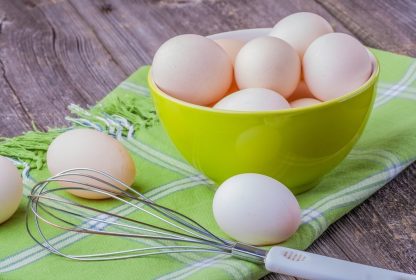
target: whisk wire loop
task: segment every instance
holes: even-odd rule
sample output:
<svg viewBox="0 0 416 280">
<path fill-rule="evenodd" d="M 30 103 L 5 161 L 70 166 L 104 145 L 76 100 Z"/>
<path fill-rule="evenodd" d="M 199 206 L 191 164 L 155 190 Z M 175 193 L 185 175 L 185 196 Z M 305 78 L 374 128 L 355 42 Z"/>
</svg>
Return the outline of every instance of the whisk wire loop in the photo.
<svg viewBox="0 0 416 280">
<path fill-rule="evenodd" d="M 233 255 L 256 262 L 264 262 L 265 251 L 251 246 L 244 245 L 226 240 L 214 234 L 194 220 L 176 211 L 160 205 L 156 203 L 149 198 L 110 175 L 104 172 L 86 168 L 77 168 L 64 171 L 44 181 L 37 183 L 32 189 L 27 207 L 26 227 L 29 234 L 39 245 L 53 253 L 70 259 L 88 261 L 125 259 L 163 254 L 188 253 L 196 252 L 201 253 L 211 253 Z M 139 242 L 141 247 L 78 255 L 63 252 L 64 248 L 55 244 L 54 240 L 47 237 L 49 232 L 45 231 L 45 226 L 82 235 L 78 238 L 85 237 L 89 235 L 118 237 Z M 105 196 L 121 203 L 123 208 L 129 210 L 118 212 L 113 210 L 107 211 L 91 205 L 85 205 L 85 200 L 73 201 L 58 195 L 68 191 L 77 191 L 90 192 Z M 33 213 L 34 229 L 31 225 L 30 213 Z M 137 218 L 136 215 L 146 214 L 146 218 Z M 59 186 L 50 187 L 53 182 L 58 183 Z M 156 222 L 148 222 L 149 218 Z"/>
</svg>

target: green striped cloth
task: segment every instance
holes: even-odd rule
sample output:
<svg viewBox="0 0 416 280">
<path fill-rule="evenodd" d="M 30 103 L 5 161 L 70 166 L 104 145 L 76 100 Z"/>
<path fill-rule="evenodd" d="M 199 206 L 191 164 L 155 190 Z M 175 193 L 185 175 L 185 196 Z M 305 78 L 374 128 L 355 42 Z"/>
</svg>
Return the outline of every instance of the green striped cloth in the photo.
<svg viewBox="0 0 416 280">
<path fill-rule="evenodd" d="M 347 158 L 312 190 L 297 196 L 303 210 L 301 226 L 295 235 L 283 245 L 305 250 L 327 227 L 379 189 L 416 159 L 416 59 L 375 50 L 381 65 L 381 71 L 375 107 L 363 136 Z M 159 123 L 146 84 L 147 66 L 138 70 L 93 108 L 86 110 L 74 105 L 69 106 L 73 113 L 68 119 L 73 123 L 73 127 L 81 126 L 90 127 L 113 135 L 129 150 L 135 161 L 138 175 L 133 186 L 162 205 L 173 208 L 195 219 L 215 233 L 224 236 L 216 225 L 211 212 L 211 205 L 215 187 L 212 182 L 188 164 L 175 149 Z M 23 199 L 18 212 L 7 222 L 0 226 L 0 279 L 196 279 L 256 279 L 267 273 L 262 266 L 220 255 L 190 253 L 108 262 L 78 262 L 52 255 L 33 242 L 25 230 L 25 205 L 28 199 Z M 26 196 L 35 182 L 48 176 L 45 164 L 45 153 L 50 142 L 63 130 L 56 129 L 46 133 L 34 131 L 15 138 L 0 140 L 0 154 L 10 157 L 21 167 L 25 186 L 24 191 Z M 160 246 L 166 242 L 110 238 L 106 239 L 94 236 L 86 236 L 70 232 L 58 232 L 50 231 L 49 235 L 54 246 L 68 251 L 84 253 L 100 249 L 129 248 L 136 246 Z M 136 214 L 132 208 L 109 200 L 99 202 L 104 209 L 123 215 L 132 216 Z"/>
</svg>

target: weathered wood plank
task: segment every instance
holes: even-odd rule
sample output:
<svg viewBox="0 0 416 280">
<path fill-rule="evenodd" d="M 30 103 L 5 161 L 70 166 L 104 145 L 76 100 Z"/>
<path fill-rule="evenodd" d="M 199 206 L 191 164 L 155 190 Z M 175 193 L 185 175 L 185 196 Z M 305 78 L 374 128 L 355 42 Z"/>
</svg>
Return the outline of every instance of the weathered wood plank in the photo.
<svg viewBox="0 0 416 280">
<path fill-rule="evenodd" d="M 35 125 L 42 128 L 65 125 L 64 117 L 68 114 L 66 107 L 71 103 L 77 103 L 84 106 L 93 104 L 125 78 L 125 73 L 112 61 L 111 56 L 98 41 L 94 34 L 79 18 L 71 6 L 66 2 L 41 2 L 36 5 L 28 1 L 1 1 L 1 8 L 6 12 L 8 21 L 7 25 L 3 25 L 0 40 L 2 45 L 1 52 L 1 58 L 3 69 L 3 79 L 13 90 L 15 97 L 30 119 L 34 121 Z M 2 136 L 9 136 L 14 135 L 30 127 L 22 122 L 21 127 L 13 131 L 13 126 L 8 126 L 8 130 L 1 131 Z M 2 120 L 6 118 L 7 110 L 1 110 L 0 115 Z M 20 122 L 20 118 L 16 118 L 14 122 Z M 24 116 L 23 112 L 18 114 Z"/>
<path fill-rule="evenodd" d="M 0 136 L 5 135 L 9 135 L 22 132 L 31 128 L 30 124 L 33 119 L 30 114 L 22 104 L 14 89 L 10 83 L 6 71 L 2 58 L 4 57 L 4 53 L 3 49 L 6 47 L 7 43 L 5 40 L 1 40 L 4 36 L 2 31 L 9 25 L 9 19 L 4 11 L 0 11 L 0 84 L 0 110 L 1 114 L 0 121 Z"/>
<path fill-rule="evenodd" d="M 124 66 L 126 71 L 130 73 L 144 63 L 150 63 L 154 53 L 161 44 L 169 38 L 176 35 L 186 33 L 193 33 L 205 35 L 237 29 L 261 27 L 271 27 L 282 17 L 291 13 L 302 10 L 316 12 L 326 16 L 339 31 L 348 31 L 324 9 L 312 1 L 282 1 L 277 5 L 273 0 L 263 1 L 159 1 L 122 2 L 114 0 L 104 2 L 97 0 L 87 3 L 81 0 L 72 0 L 70 1 L 84 19 L 90 26 L 119 63 Z"/>
<path fill-rule="evenodd" d="M 389 1 L 364 1 L 354 0 L 350 1 L 324 0 L 316 0 L 330 13 L 340 21 L 359 39 L 369 46 L 412 56 L 416 56 L 416 1 L 411 0 Z"/>
</svg>

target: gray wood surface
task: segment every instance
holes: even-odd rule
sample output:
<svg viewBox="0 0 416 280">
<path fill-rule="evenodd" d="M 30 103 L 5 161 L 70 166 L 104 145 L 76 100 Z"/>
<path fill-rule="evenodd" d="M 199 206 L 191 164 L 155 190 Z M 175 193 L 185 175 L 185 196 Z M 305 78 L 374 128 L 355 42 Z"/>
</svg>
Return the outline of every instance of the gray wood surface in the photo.
<svg viewBox="0 0 416 280">
<path fill-rule="evenodd" d="M 137 1 L 109 0 L 105 1 L 67 0 L 0 0 L 0 136 L 14 136 L 31 129 L 33 125 L 40 129 L 66 125 L 64 118 L 68 113 L 66 108 L 71 102 L 85 106 L 94 104 L 138 67 L 149 63 L 158 46 L 167 39 L 175 35 L 185 33 L 196 33 L 204 35 L 241 28 L 270 27 L 282 17 L 296 11 L 311 11 L 322 15 L 332 23 L 336 30 L 354 35 L 367 45 L 416 57 L 416 1 L 341 1 L 309 0 L 287 1 L 263 0 L 246 1 L 186 0 Z M 412 273 L 416 273 L 416 165 L 414 164 L 376 194 L 332 226 L 310 247 L 310 251 L 349 260 Z M 264 279 L 292 279 L 288 277 L 271 274 Z"/>
</svg>

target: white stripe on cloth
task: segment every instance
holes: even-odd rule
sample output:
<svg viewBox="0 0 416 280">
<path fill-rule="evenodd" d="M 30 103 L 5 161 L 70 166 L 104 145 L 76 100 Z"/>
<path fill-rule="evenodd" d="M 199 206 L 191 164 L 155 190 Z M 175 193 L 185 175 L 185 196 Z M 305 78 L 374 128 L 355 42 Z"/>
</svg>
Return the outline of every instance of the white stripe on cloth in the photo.
<svg viewBox="0 0 416 280">
<path fill-rule="evenodd" d="M 123 138 L 117 139 L 124 144 L 129 150 L 138 154 L 146 154 L 146 159 L 151 162 L 156 164 L 169 170 L 186 176 L 192 176 L 199 175 L 202 180 L 203 175 L 198 172 L 190 172 L 189 169 L 186 169 L 181 166 L 182 162 L 178 161 L 177 160 L 177 164 L 168 162 L 163 159 L 161 159 L 158 155 L 154 156 L 154 150 L 143 144 L 137 141 L 127 140 Z M 171 158 L 172 162 L 176 159 Z"/>
<path fill-rule="evenodd" d="M 409 88 L 403 87 L 397 90 L 401 92 L 400 95 L 395 95 L 395 93 L 394 92 L 390 92 L 381 87 L 378 91 L 378 92 L 380 96 L 385 96 L 389 95 L 389 96 L 393 97 L 393 99 L 397 98 L 406 99 L 416 100 L 416 90 L 412 88 Z"/>
<path fill-rule="evenodd" d="M 387 151 L 381 150 L 370 150 L 364 151 L 355 149 L 348 155 L 347 160 L 365 160 L 375 162 L 384 166 L 387 171 L 391 173 L 386 176 L 390 179 L 394 177 L 402 170 L 400 160 L 393 154 Z M 314 229 L 316 237 L 322 233 L 328 226 L 328 223 L 324 215 L 329 209 L 321 209 L 319 203 L 322 201 L 317 201 L 315 204 L 307 208 L 302 211 L 302 224 L 308 224 Z M 333 200 L 339 197 L 345 196 L 344 188 L 343 191 L 335 193 L 327 197 L 326 196 L 326 200 Z M 379 185 L 375 185 L 375 187 L 381 187 L 380 183 Z M 355 202 L 357 201 L 351 201 L 350 204 Z M 337 205 L 333 207 L 337 207 L 341 205 Z M 326 205 L 325 203 L 322 205 Z"/>
<path fill-rule="evenodd" d="M 361 202 L 375 192 L 383 185 L 387 183 L 391 180 L 412 162 L 414 160 L 404 163 L 399 166 L 388 168 L 381 172 L 371 176 L 333 195 L 331 195 L 319 201 L 310 207 L 306 209 L 304 213 L 303 222 L 308 224 L 312 222 L 315 222 L 319 228 L 326 228 L 326 225 L 323 225 L 315 218 L 319 215 L 315 214 L 320 212 L 322 217 L 327 212 L 343 207 L 348 207 L 360 202 Z M 391 171 L 394 170 L 394 173 Z"/>
<path fill-rule="evenodd" d="M 354 150 L 348 155 L 347 160 L 366 160 L 375 162 L 385 166 L 384 173 L 385 171 L 390 172 L 387 177 L 394 177 L 399 171 L 398 170 L 401 164 L 399 159 L 393 154 L 383 150 L 376 150 L 368 151 Z M 308 211 L 314 211 L 316 212 L 318 208 L 325 204 L 329 201 L 333 199 L 344 195 L 351 192 L 351 189 L 354 189 L 354 185 L 343 189 L 339 192 L 327 196 L 322 200 L 318 201 L 314 204 L 305 209 L 303 215 L 306 220 L 308 215 Z"/>
<path fill-rule="evenodd" d="M 384 92 L 385 91 L 390 89 L 394 84 L 387 83 L 383 83 L 379 82 L 377 85 L 377 88 L 382 91 L 384 91 L 380 94 L 383 94 Z M 406 90 L 407 94 L 408 93 L 416 94 L 416 88 L 414 87 L 407 87 Z M 378 92 L 380 92 L 379 90 Z"/>
<path fill-rule="evenodd" d="M 416 62 L 412 63 L 414 64 L 411 64 L 405 74 L 399 82 L 395 84 L 388 90 L 382 95 L 377 96 L 374 106 L 374 107 L 378 107 L 386 103 L 404 91 L 406 88 L 408 86 L 414 82 L 416 78 Z"/>
<path fill-rule="evenodd" d="M 151 95 L 150 94 L 150 92 L 148 88 L 144 86 L 127 81 L 123 81 L 118 87 L 122 88 L 123 89 L 131 91 L 140 95 L 147 96 Z"/>
</svg>

